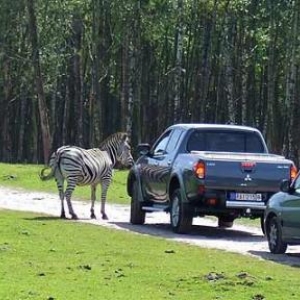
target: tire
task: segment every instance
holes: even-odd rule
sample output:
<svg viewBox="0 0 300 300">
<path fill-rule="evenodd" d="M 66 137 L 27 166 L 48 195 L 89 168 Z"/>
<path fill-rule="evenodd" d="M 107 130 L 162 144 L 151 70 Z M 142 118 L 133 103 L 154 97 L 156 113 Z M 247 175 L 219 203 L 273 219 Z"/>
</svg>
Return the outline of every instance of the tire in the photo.
<svg viewBox="0 0 300 300">
<path fill-rule="evenodd" d="M 234 225 L 233 224 L 234 219 L 229 217 L 219 217 L 218 220 L 218 227 L 223 228 L 230 228 Z"/>
<path fill-rule="evenodd" d="M 130 223 L 133 224 L 137 225 L 141 225 L 145 223 L 145 211 L 142 210 L 142 202 L 139 201 L 138 196 L 138 185 L 137 181 L 135 181 L 133 182 L 132 191 L 131 203 L 130 218 Z"/>
<path fill-rule="evenodd" d="M 183 203 L 182 200 L 181 194 L 179 189 L 176 189 L 173 193 L 171 199 L 171 205 L 170 218 L 172 230 L 176 233 L 184 234 L 190 232 L 192 227 L 193 215 L 193 211 L 192 207 L 188 204 Z"/>
<path fill-rule="evenodd" d="M 268 243 L 269 248 L 271 253 L 278 254 L 282 254 L 286 252 L 287 247 L 287 243 L 285 243 L 282 239 L 282 228 L 279 220 L 278 217 L 274 216 L 268 220 L 266 226 L 266 231 Z"/>
<path fill-rule="evenodd" d="M 264 219 L 264 218 L 263 214 L 260 218 L 260 221 L 261 229 L 264 236 L 265 234 Z"/>
</svg>

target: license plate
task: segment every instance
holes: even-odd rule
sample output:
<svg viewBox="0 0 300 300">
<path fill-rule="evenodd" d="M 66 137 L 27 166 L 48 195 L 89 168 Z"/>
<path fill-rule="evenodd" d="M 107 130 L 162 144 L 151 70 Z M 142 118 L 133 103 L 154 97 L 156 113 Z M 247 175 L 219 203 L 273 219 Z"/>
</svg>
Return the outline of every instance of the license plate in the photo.
<svg viewBox="0 0 300 300">
<path fill-rule="evenodd" d="M 247 201 L 262 201 L 262 194 L 258 193 L 254 194 L 248 193 L 230 193 L 230 200 Z"/>
</svg>

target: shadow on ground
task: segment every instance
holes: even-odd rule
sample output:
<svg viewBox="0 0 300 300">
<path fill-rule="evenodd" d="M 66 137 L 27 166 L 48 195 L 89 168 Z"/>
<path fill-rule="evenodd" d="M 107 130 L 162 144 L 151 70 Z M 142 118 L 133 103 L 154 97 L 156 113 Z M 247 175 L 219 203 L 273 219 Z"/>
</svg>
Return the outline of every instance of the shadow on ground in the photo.
<svg viewBox="0 0 300 300">
<path fill-rule="evenodd" d="M 284 254 L 273 254 L 269 252 L 265 251 L 258 251 L 250 250 L 247 252 L 264 260 L 274 261 L 273 262 L 291 266 L 291 267 L 300 268 L 300 253 L 290 253 L 288 252 Z"/>
<path fill-rule="evenodd" d="M 235 244 L 238 249 L 238 244 L 248 244 L 249 249 L 244 252 L 260 259 L 291 266 L 293 267 L 300 268 L 300 253 L 291 253 L 287 252 L 286 254 L 276 255 L 271 253 L 267 250 L 254 250 L 250 248 L 255 244 L 266 244 L 266 238 L 262 235 L 241 230 L 219 228 L 214 226 L 200 225 L 193 225 L 192 231 L 188 234 L 184 234 L 180 235 L 172 232 L 172 230 L 169 224 L 154 224 L 134 225 L 124 222 L 113 222 L 111 223 L 123 229 L 124 229 L 141 234 L 145 234 L 158 237 L 167 238 L 173 240 L 179 240 L 191 244 L 201 246 L 201 241 L 207 240 L 218 243 L 222 242 Z M 218 247 L 213 247 L 213 244 L 210 248 L 221 249 Z M 237 252 L 237 251 L 228 249 L 228 251 Z"/>
<path fill-rule="evenodd" d="M 41 216 L 30 218 L 25 218 L 25 220 L 34 221 L 48 221 L 61 220 L 61 218 L 56 216 L 50 216 L 44 215 L 46 216 Z"/>
<path fill-rule="evenodd" d="M 155 236 L 171 238 L 183 240 L 186 239 L 197 239 L 201 240 L 204 238 L 213 240 L 220 239 L 236 241 L 251 242 L 258 242 L 264 240 L 264 237 L 250 232 L 233 229 L 229 229 L 221 228 L 213 226 L 201 225 L 193 225 L 191 232 L 188 234 L 179 234 L 173 233 L 170 224 L 162 223 L 151 224 L 137 225 L 133 225 L 129 223 L 125 222 L 111 222 L 115 225 L 124 229 L 143 234 L 147 234 Z"/>
</svg>

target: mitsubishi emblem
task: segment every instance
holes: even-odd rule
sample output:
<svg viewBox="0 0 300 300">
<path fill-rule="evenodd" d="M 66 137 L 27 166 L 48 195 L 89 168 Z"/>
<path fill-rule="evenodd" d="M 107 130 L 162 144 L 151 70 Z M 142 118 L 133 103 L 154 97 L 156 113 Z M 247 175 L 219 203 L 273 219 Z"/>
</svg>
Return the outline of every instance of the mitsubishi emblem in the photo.
<svg viewBox="0 0 300 300">
<path fill-rule="evenodd" d="M 248 173 L 247 175 L 244 179 L 244 181 L 252 181 L 252 179 Z"/>
</svg>

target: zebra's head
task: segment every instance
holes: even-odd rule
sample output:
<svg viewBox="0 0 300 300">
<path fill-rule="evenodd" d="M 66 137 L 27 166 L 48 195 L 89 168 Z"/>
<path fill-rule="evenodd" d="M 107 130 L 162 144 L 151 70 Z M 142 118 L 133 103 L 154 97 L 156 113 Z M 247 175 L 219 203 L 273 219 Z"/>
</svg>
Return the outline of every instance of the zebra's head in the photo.
<svg viewBox="0 0 300 300">
<path fill-rule="evenodd" d="M 123 139 L 122 137 L 123 141 L 120 145 L 118 160 L 123 166 L 127 167 L 131 167 L 134 163 L 134 160 L 132 155 L 131 152 L 131 148 L 129 143 L 129 139 L 127 134 L 124 134 Z"/>
<path fill-rule="evenodd" d="M 134 161 L 131 152 L 131 148 L 129 142 L 129 138 L 127 133 L 119 132 L 114 134 L 109 137 L 103 142 L 101 144 L 99 148 L 102 150 L 107 151 L 110 153 L 113 163 L 114 164 L 117 162 L 126 167 L 131 167 L 134 163 Z"/>
</svg>

